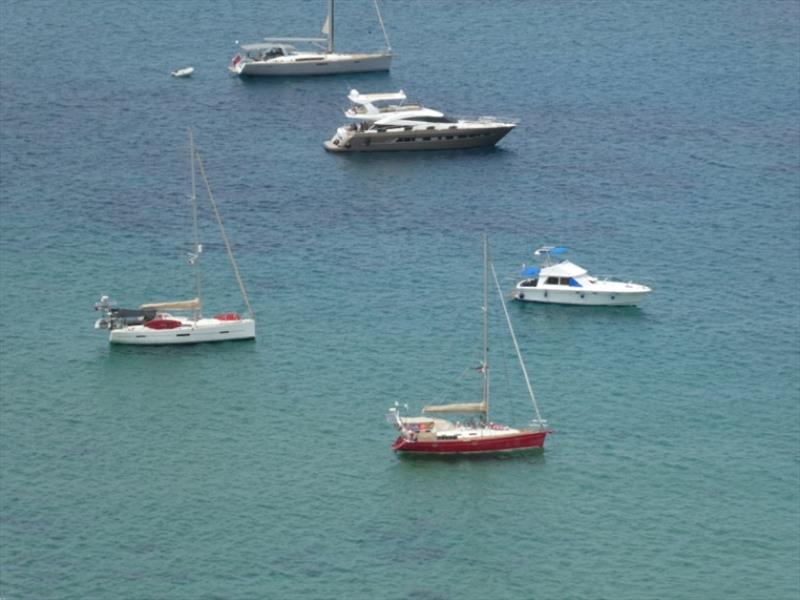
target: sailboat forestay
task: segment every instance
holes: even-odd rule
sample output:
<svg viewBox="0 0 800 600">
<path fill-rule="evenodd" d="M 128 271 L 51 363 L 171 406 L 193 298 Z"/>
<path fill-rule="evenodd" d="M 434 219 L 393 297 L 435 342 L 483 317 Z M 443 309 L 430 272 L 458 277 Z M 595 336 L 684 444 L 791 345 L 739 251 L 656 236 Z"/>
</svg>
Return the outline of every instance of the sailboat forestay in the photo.
<svg viewBox="0 0 800 600">
<path fill-rule="evenodd" d="M 328 13 L 321 30 L 323 38 L 264 38 L 263 42 L 239 45 L 240 50 L 232 59 L 228 68 L 230 72 L 240 76 L 304 76 L 379 71 L 389 71 L 392 57 L 389 40 L 377 0 L 373 0 L 386 45 L 384 50 L 371 53 L 348 53 L 334 52 L 334 0 L 328 0 Z M 299 50 L 295 44 L 304 44 L 311 47 L 307 50 Z"/>
<path fill-rule="evenodd" d="M 189 130 L 193 247 L 187 258 L 195 273 L 196 298 L 188 300 L 142 304 L 136 309 L 119 308 L 104 294 L 95 305 L 95 310 L 103 311 L 103 316 L 95 322 L 95 329 L 108 330 L 110 344 L 157 345 L 187 344 L 233 340 L 255 339 L 255 322 L 251 305 L 225 230 L 222 218 L 210 187 L 201 156 L 195 149 L 193 135 Z M 199 239 L 196 171 L 200 173 L 215 218 L 246 307 L 247 314 L 244 318 L 235 312 L 222 313 L 206 318 L 202 316 L 202 280 L 199 260 L 203 250 Z"/>
<path fill-rule="evenodd" d="M 516 337 L 495 270 L 489 258 L 488 240 L 484 235 L 483 320 L 483 359 L 478 369 L 482 378 L 482 401 L 477 403 L 461 403 L 425 406 L 422 410 L 423 416 L 402 416 L 398 403 L 390 409 L 388 418 L 401 433 L 391 447 L 397 452 L 402 454 L 463 455 L 503 453 L 542 448 L 547 435 L 552 432 L 542 418 Z M 517 429 L 495 423 L 489 420 L 490 395 L 489 338 L 488 312 L 489 279 L 490 272 L 494 282 L 535 415 L 529 428 Z M 465 421 L 452 421 L 436 415 L 460 414 L 465 416 Z"/>
</svg>

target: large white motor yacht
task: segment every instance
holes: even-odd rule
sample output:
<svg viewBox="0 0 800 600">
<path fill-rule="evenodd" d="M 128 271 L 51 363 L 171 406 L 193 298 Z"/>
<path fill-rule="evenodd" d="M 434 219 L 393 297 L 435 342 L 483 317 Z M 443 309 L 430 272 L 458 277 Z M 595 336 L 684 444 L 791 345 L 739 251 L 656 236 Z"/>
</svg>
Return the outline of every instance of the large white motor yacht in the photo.
<svg viewBox="0 0 800 600">
<path fill-rule="evenodd" d="M 334 0 L 329 0 L 327 17 L 322 28 L 323 38 L 264 38 L 263 42 L 240 45 L 240 50 L 233 58 L 228 68 L 232 73 L 242 76 L 304 76 L 376 71 L 389 71 L 391 63 L 392 53 L 377 1 L 375 0 L 375 7 L 386 42 L 386 50 L 369 53 L 343 53 L 334 51 Z M 310 49 L 298 49 L 295 44 L 303 44 Z"/>
<path fill-rule="evenodd" d="M 535 256 L 543 257 L 542 267 L 523 266 L 521 274 L 524 278 L 516 284 L 513 294 L 514 298 L 521 301 L 578 305 L 612 306 L 623 305 L 637 305 L 652 289 L 640 284 L 602 279 L 589 275 L 586 270 L 568 260 L 554 261 L 553 256 L 564 255 L 568 248 L 547 246 L 534 251 Z"/>
<path fill-rule="evenodd" d="M 516 123 L 499 121 L 492 117 L 483 117 L 469 120 L 448 118 L 441 112 L 415 104 L 405 104 L 406 96 L 402 90 L 395 93 L 362 94 L 353 88 L 347 98 L 354 104 L 345 112 L 345 116 L 357 122 L 338 128 L 332 139 L 323 143 L 326 149 L 333 152 L 359 152 L 372 151 L 469 148 L 494 145 L 515 127 Z"/>
</svg>

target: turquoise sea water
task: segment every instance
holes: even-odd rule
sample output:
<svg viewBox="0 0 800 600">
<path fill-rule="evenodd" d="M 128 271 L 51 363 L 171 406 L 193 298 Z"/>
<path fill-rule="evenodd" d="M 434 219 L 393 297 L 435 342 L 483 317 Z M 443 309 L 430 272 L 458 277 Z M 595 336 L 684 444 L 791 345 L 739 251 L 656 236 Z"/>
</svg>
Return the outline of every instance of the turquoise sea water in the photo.
<svg viewBox="0 0 800 600">
<path fill-rule="evenodd" d="M 0 298 L 4 317 L 0 355 L 0 598 L 9 599 L 378 598 L 382 599 L 607 598 L 797 599 L 800 589 L 800 6 L 797 2 L 383 2 L 395 56 L 391 73 L 313 79 L 239 80 L 225 72 L 236 41 L 272 35 L 314 35 L 323 19 L 323 2 L 232 2 L 2 2 L 0 6 Z M 509 304 L 543 413 L 557 431 L 540 455 L 472 460 L 400 460 L 389 451 L 394 435 L 383 414 L 396 401 L 418 407 L 444 397 L 473 400 L 479 389 L 475 375 L 459 376 L 480 358 L 481 245 L 481 232 L 489 234 L 495 265 L 509 291 L 519 267 L 540 244 L 566 244 L 590 271 L 646 283 L 656 291 L 639 309 L 595 309 Z M 186 130 L 192 126 L 259 320 L 257 342 L 177 348 L 112 348 L 93 326 L 92 304 L 102 292 L 127 305 L 191 295 Z M 347 91 L 354 87 L 366 92 L 398 90 L 452 114 L 519 118 L 520 126 L 492 150 L 364 156 L 327 155 L 320 144 L 342 123 Z M 522 426 L 532 415 L 499 322 L 495 321 L 494 420 Z M 208 222 L 203 230 L 206 301 L 210 313 L 242 307 L 219 240 Z M 377 49 L 383 41 L 370 2 L 338 2 L 337 37 L 341 49 Z M 169 70 L 193 65 L 193 79 L 172 80 Z"/>
</svg>

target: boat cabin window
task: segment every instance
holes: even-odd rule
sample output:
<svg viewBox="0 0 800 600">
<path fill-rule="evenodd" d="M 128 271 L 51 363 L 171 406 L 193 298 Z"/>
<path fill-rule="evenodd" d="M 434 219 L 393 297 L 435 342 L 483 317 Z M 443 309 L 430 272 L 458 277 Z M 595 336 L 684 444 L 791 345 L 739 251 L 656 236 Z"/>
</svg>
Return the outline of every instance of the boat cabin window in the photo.
<svg viewBox="0 0 800 600">
<path fill-rule="evenodd" d="M 552 285 L 557 285 L 570 286 L 570 277 L 551 277 L 553 276 L 547 278 L 546 283 Z"/>
<path fill-rule="evenodd" d="M 260 52 L 248 53 L 248 56 L 257 60 L 269 60 L 281 56 L 285 55 L 283 48 L 275 47 Z"/>
<path fill-rule="evenodd" d="M 522 281 L 520 284 L 521 287 L 536 287 L 538 283 L 538 278 L 533 278 L 535 279 L 530 279 Z"/>
<path fill-rule="evenodd" d="M 415 121 L 431 123 L 454 123 L 455 121 L 446 117 L 424 116 L 419 117 L 414 117 L 413 120 Z"/>
</svg>

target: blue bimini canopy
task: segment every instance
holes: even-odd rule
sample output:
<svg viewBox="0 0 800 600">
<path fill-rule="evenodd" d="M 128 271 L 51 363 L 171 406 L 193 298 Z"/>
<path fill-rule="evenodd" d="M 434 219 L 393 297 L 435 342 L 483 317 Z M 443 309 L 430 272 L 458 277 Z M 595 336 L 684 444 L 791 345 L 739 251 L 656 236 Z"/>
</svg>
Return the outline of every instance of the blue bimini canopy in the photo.
<svg viewBox="0 0 800 600">
<path fill-rule="evenodd" d="M 540 269 L 536 267 L 530 266 L 532 267 L 526 267 L 521 270 L 520 275 L 524 277 L 531 277 L 539 275 Z"/>
<path fill-rule="evenodd" d="M 567 253 L 568 249 L 569 248 L 563 247 L 554 247 L 549 250 L 549 254 L 559 255 Z"/>
</svg>

